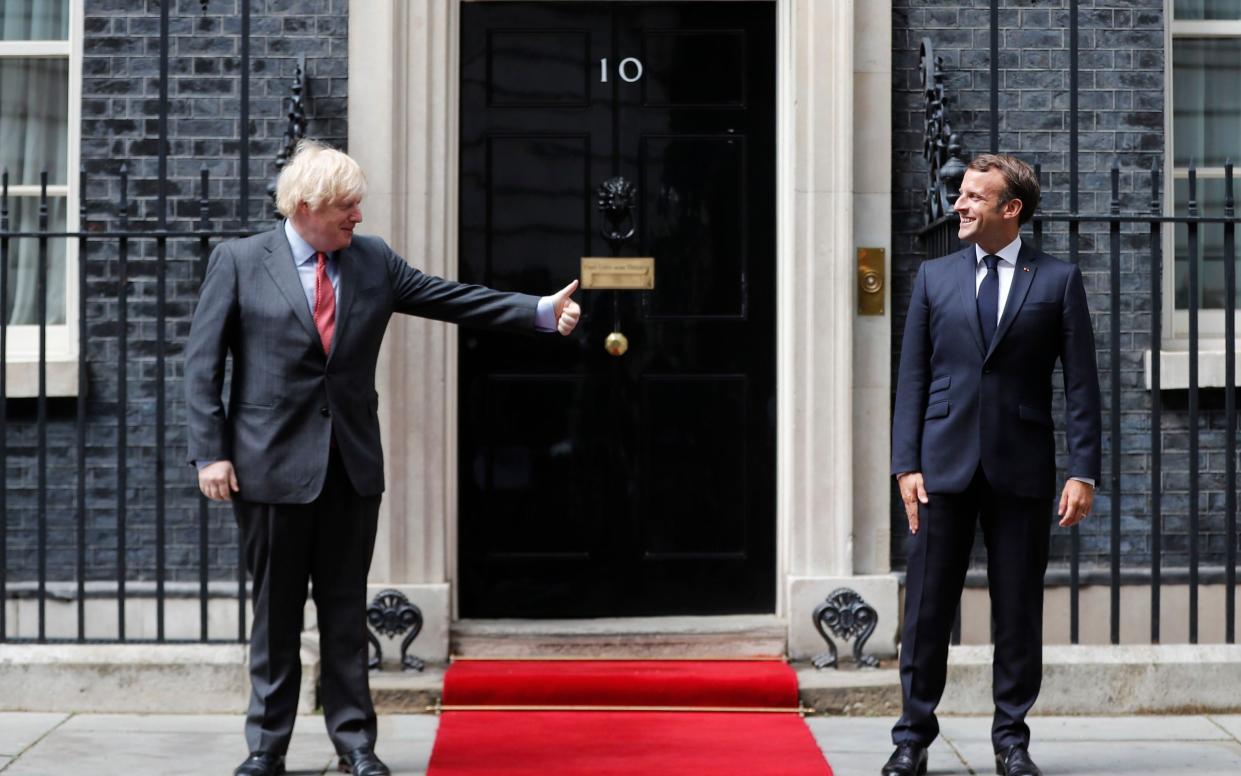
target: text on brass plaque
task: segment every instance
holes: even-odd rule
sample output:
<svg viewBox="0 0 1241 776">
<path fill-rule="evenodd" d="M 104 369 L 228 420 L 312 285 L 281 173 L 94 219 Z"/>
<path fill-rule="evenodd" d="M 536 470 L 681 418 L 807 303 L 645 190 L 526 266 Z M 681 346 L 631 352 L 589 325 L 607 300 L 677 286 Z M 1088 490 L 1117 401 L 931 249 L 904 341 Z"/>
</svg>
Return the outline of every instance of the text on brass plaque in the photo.
<svg viewBox="0 0 1241 776">
<path fill-rule="evenodd" d="M 655 286 L 654 257 L 631 257 L 619 258 L 581 257 L 581 287 L 585 289 L 602 290 L 652 290 Z"/>
</svg>

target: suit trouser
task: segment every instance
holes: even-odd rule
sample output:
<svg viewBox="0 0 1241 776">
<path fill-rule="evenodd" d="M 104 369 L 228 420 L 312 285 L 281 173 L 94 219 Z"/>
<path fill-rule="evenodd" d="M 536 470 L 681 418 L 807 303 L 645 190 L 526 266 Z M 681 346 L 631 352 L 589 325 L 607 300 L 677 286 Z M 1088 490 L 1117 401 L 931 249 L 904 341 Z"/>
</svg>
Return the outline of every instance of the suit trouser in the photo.
<svg viewBox="0 0 1241 776">
<path fill-rule="evenodd" d="M 993 697 L 995 708 L 991 738 L 997 751 L 1016 744 L 1029 745 L 1030 732 L 1024 718 L 1036 700 L 1041 685 L 1043 586 L 1052 516 L 1050 500 L 1021 498 L 992 491 L 980 469 L 965 492 L 952 494 L 928 493 L 928 504 L 919 506 L 919 532 L 911 537 L 907 567 L 905 609 L 900 656 L 903 712 L 892 733 L 893 742 L 929 745 L 940 732 L 934 711 L 945 688 L 949 641 L 968 566 L 977 522 L 981 522 L 987 553 L 989 591 L 994 632 Z"/>
<path fill-rule="evenodd" d="M 296 716 L 301 671 L 300 644 L 308 582 L 312 582 L 320 635 L 321 697 L 327 730 L 339 754 L 364 746 L 373 748 L 376 737 L 376 718 L 369 691 L 366 610 L 366 585 L 376 534 L 380 496 L 360 497 L 352 487 L 336 449 L 332 450 L 323 490 L 311 504 L 283 505 L 233 501 L 253 586 L 253 621 L 250 645 L 251 698 L 246 723 L 246 739 L 251 751 L 286 753 Z"/>
</svg>

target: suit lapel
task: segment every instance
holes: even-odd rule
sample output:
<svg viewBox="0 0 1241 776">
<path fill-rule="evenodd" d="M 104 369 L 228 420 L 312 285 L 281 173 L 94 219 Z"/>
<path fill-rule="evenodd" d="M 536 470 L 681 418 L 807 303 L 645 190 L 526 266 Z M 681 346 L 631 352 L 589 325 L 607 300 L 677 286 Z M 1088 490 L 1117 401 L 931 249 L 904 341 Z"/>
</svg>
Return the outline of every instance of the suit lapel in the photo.
<svg viewBox="0 0 1241 776">
<path fill-rule="evenodd" d="M 336 319 L 331 350 L 328 357 L 329 362 L 337 350 L 337 344 L 341 342 L 343 333 L 347 324 L 349 314 L 360 280 L 357 270 L 357 263 L 349 248 L 337 252 L 336 256 L 337 270 L 339 274 L 339 293 L 337 301 Z"/>
<path fill-rule="evenodd" d="M 1011 327 L 1015 318 L 1019 313 L 1032 283 L 1037 267 L 1034 262 L 1034 252 L 1030 244 L 1023 240 L 1005 306 L 989 351 L 987 357 L 994 353 L 999 344 Z"/>
<path fill-rule="evenodd" d="M 962 253 L 962 258 L 956 270 L 958 277 L 956 283 L 959 289 L 967 326 L 973 337 L 981 354 L 986 354 L 978 315 L 976 278 L 977 274 L 977 258 L 975 249 L 972 245 Z"/>
<path fill-rule="evenodd" d="M 281 225 L 269 233 L 265 246 L 267 253 L 264 259 L 264 264 L 276 286 L 292 309 L 296 318 L 307 332 L 318 343 L 318 333 L 312 318 L 288 242 Z"/>
</svg>

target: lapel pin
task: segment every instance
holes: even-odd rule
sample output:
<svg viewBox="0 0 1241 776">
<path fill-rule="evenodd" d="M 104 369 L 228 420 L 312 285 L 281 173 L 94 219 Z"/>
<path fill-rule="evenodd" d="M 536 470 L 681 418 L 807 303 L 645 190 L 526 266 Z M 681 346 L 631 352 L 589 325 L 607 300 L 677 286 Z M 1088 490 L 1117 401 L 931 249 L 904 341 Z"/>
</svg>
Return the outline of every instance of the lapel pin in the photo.
<svg viewBox="0 0 1241 776">
<path fill-rule="evenodd" d="M 1030 272 L 1030 271 L 1029 267 L 1023 267 L 1023 271 L 1026 272 Z"/>
</svg>

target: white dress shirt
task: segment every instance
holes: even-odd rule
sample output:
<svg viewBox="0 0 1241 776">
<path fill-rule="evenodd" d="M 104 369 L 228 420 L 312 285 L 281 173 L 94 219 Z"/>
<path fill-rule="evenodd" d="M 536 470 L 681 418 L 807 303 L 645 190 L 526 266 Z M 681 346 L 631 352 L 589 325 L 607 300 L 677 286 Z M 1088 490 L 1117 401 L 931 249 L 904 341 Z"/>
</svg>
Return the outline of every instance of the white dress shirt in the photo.
<svg viewBox="0 0 1241 776">
<path fill-rule="evenodd" d="M 1019 236 L 995 254 L 1000 260 L 997 264 L 999 278 L 999 299 L 997 317 L 997 325 L 1002 316 L 1014 275 L 1017 261 L 1021 246 L 1021 238 Z M 987 273 L 987 269 L 984 259 L 988 254 L 984 249 L 976 245 L 976 296 Z"/>
</svg>

